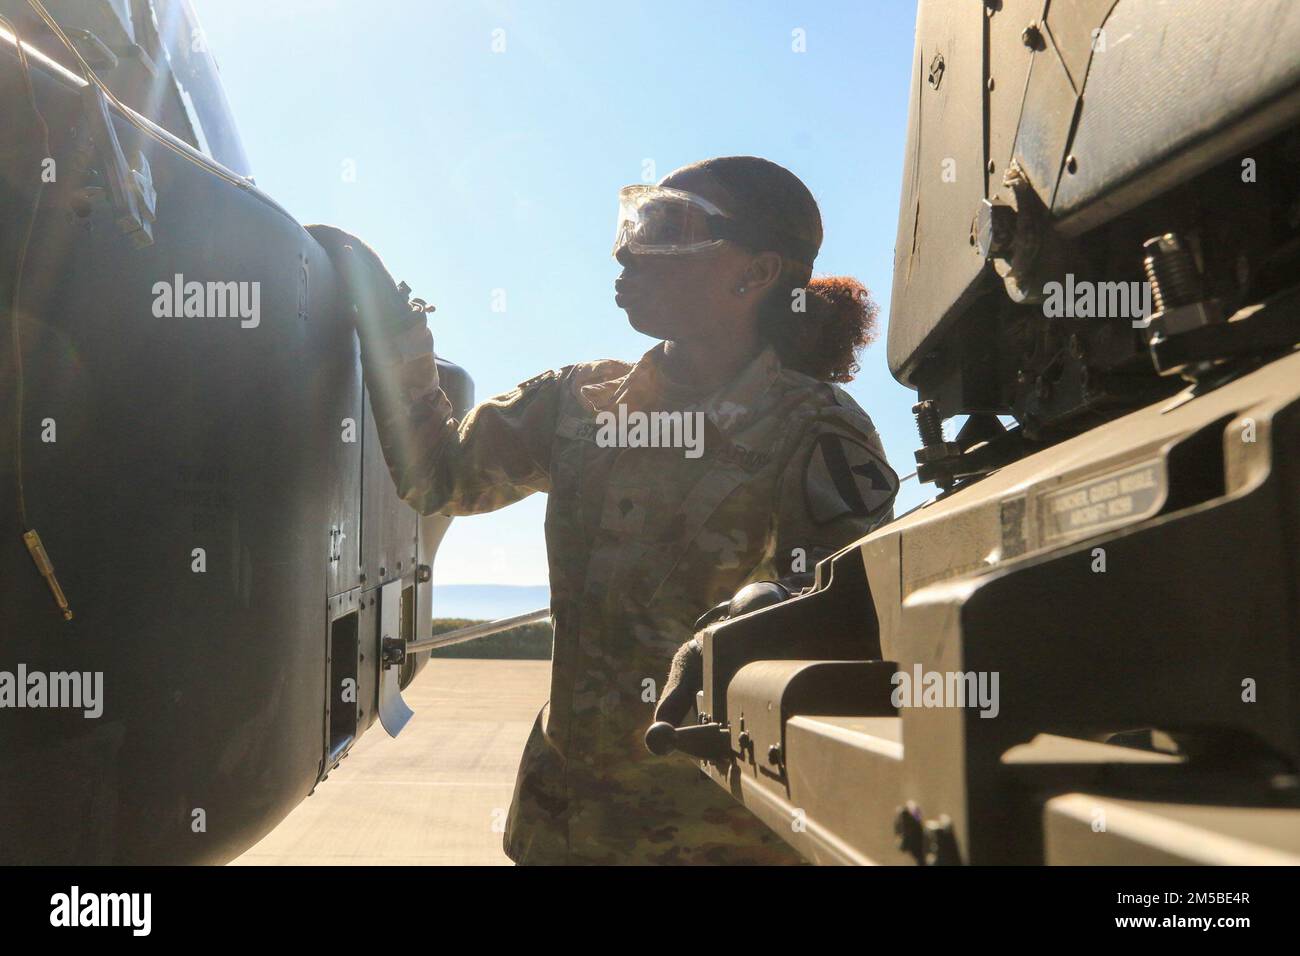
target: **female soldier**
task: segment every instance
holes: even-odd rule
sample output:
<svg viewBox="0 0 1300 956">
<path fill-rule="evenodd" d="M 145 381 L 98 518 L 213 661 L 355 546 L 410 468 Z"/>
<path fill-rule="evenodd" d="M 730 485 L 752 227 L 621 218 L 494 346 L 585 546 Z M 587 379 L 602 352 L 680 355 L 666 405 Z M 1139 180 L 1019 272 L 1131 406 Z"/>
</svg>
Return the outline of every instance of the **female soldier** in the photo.
<svg viewBox="0 0 1300 956">
<path fill-rule="evenodd" d="M 555 634 L 550 694 L 526 745 L 507 822 L 505 850 L 518 863 L 765 863 L 798 861 L 784 843 L 685 760 L 652 758 L 641 741 L 651 718 L 658 684 L 698 616 L 749 582 L 785 578 L 857 539 L 890 514 L 897 483 L 869 418 L 836 383 L 857 372 L 856 352 L 871 340 L 876 310 L 862 285 L 849 278 L 810 278 L 823 233 L 818 208 L 806 186 L 786 168 L 756 157 L 725 157 L 683 167 L 656 185 L 624 188 L 614 254 L 624 269 L 615 283 L 616 301 L 635 329 L 662 341 L 634 365 L 606 359 L 546 372 L 476 407 L 459 423 L 439 386 L 430 333 L 371 251 L 336 229 L 311 228 L 339 261 L 358 305 L 363 364 L 385 457 L 400 495 L 421 513 L 468 515 L 494 510 L 538 491 L 549 493 L 545 525 Z M 685 448 L 649 438 L 644 412 L 671 437 L 700 424 L 702 441 Z"/>
</svg>

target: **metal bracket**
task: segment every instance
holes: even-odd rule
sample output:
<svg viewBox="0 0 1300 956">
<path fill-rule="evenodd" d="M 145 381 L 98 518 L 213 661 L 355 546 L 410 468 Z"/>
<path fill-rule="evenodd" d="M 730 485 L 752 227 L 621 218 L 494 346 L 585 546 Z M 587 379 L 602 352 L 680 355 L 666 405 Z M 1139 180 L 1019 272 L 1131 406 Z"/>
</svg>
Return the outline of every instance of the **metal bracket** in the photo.
<svg viewBox="0 0 1300 956">
<path fill-rule="evenodd" d="M 102 173 L 109 202 L 119 228 L 140 248 L 153 244 L 152 225 L 156 218 L 156 195 L 148 162 L 139 151 L 134 154 L 134 168 L 128 165 L 115 131 L 104 91 L 92 82 L 82 91 L 84 111 L 101 158 Z"/>
<path fill-rule="evenodd" d="M 382 726 L 391 737 L 396 737 L 414 714 L 401 695 L 400 677 L 401 673 L 400 660 L 396 660 L 390 650 L 395 644 L 402 645 L 401 624 L 402 583 L 400 579 L 381 586 L 380 592 L 379 637 L 381 651 L 376 657 L 379 674 L 379 715 Z"/>
</svg>

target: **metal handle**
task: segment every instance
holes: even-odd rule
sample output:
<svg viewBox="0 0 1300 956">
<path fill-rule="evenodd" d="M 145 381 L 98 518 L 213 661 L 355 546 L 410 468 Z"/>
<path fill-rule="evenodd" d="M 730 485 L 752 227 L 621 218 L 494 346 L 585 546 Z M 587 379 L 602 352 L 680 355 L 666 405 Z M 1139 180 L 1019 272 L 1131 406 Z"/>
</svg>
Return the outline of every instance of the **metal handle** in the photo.
<svg viewBox="0 0 1300 956">
<path fill-rule="evenodd" d="M 437 648 L 465 642 L 494 634 L 520 626 L 549 619 L 551 612 L 549 606 L 509 618 L 480 623 L 407 643 L 405 649 L 409 653 Z"/>
</svg>

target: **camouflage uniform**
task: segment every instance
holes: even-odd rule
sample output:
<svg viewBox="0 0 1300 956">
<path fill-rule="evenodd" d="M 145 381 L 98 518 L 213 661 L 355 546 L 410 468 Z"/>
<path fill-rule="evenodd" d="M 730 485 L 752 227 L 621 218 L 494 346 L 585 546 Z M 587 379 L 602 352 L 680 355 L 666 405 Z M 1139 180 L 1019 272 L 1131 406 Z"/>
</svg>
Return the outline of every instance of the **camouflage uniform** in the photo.
<svg viewBox="0 0 1300 956">
<path fill-rule="evenodd" d="M 555 635 L 550 696 L 526 743 L 507 824 L 505 850 L 518 863 L 798 863 L 787 845 L 685 760 L 652 757 L 643 744 L 661 682 L 677 648 L 692 637 L 693 620 L 748 582 L 786 577 L 800 554 L 810 571 L 815 561 L 860 537 L 889 514 L 897 484 L 869 418 L 843 390 L 782 367 L 773 349 L 764 350 L 731 382 L 709 395 L 689 394 L 663 377 L 659 345 L 635 365 L 606 359 L 548 371 L 476 407 L 458 424 L 439 385 L 430 334 L 422 321 L 402 332 L 403 320 L 386 326 L 360 322 L 363 364 L 384 454 L 400 496 L 423 514 L 467 515 L 491 511 L 539 491 L 549 495 L 545 526 Z M 597 411 L 631 410 L 704 412 L 703 456 L 691 458 L 679 447 L 603 447 L 598 441 Z M 351 289 L 366 311 L 390 311 L 391 283 L 354 280 Z M 339 251 L 350 236 L 324 227 L 311 228 L 355 275 L 358 266 Z"/>
<path fill-rule="evenodd" d="M 869 418 L 843 390 L 784 368 L 771 348 L 758 355 L 730 384 L 686 404 L 661 372 L 662 345 L 634 365 L 608 359 L 546 372 L 473 409 L 459 424 L 438 385 L 429 332 L 421 326 L 392 340 L 392 349 L 363 348 L 382 446 L 400 495 L 422 513 L 465 515 L 491 511 L 538 491 L 549 493 L 546 529 L 555 638 L 550 695 L 526 744 L 507 824 L 506 851 L 519 863 L 769 863 L 798 861 L 784 843 L 683 759 L 653 758 L 642 744 L 658 687 L 678 646 L 691 638 L 694 618 L 748 582 L 787 576 L 799 548 L 811 563 L 859 537 L 889 514 L 897 484 Z M 688 458 L 681 448 L 617 448 L 598 445 L 596 413 L 621 405 L 631 411 L 679 408 L 706 413 L 702 458 Z M 380 378 L 396 387 L 373 389 Z"/>
</svg>

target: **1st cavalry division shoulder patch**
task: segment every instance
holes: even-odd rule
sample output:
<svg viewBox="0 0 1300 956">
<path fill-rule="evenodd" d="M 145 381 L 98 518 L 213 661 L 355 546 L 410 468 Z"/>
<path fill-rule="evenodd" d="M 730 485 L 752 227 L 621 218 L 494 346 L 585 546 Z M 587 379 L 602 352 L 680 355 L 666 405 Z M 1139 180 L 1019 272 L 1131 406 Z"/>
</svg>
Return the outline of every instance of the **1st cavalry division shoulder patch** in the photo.
<svg viewBox="0 0 1300 956">
<path fill-rule="evenodd" d="M 896 474 L 880 454 L 864 444 L 842 435 L 827 433 L 819 436 L 813 444 L 804 472 L 804 490 L 809 515 L 816 524 L 824 524 L 846 514 L 864 517 L 878 515 L 890 506 L 898 490 L 899 483 Z"/>
</svg>

